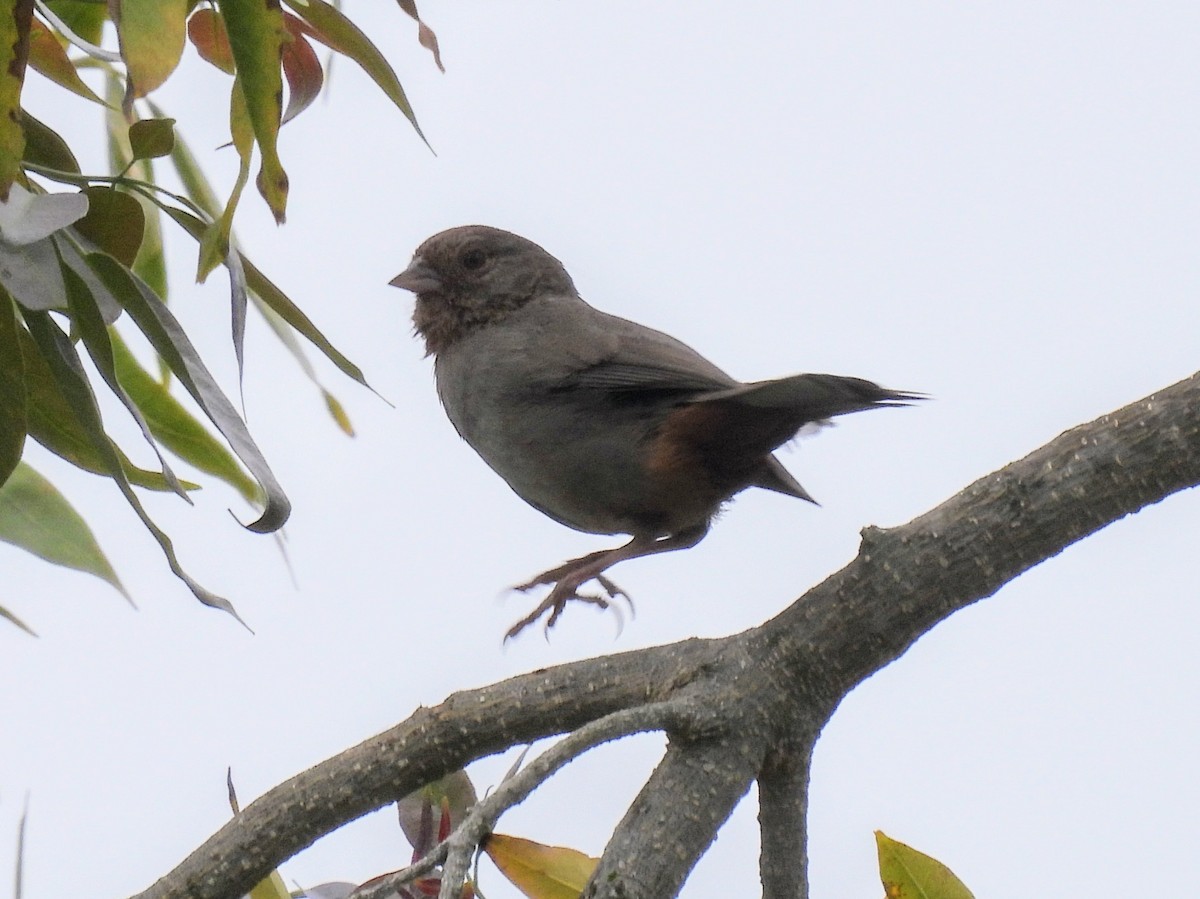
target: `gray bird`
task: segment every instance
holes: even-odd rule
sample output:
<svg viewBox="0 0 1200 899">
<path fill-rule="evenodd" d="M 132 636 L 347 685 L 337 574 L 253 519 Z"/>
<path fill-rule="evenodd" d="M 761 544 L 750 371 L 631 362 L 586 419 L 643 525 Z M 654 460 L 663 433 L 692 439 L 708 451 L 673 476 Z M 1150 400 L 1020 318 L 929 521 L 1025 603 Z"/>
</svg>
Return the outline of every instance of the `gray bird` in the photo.
<svg viewBox="0 0 1200 899">
<path fill-rule="evenodd" d="M 522 499 L 553 519 L 580 532 L 631 535 L 625 545 L 588 554 L 541 573 L 515 589 L 551 586 L 546 598 L 507 632 L 510 638 L 548 612 L 548 630 L 571 599 L 606 606 L 623 593 L 604 573 L 623 560 L 690 547 L 701 541 L 722 505 L 747 487 L 759 487 L 814 502 L 772 453 L 805 426 L 861 410 L 908 404 L 922 395 L 887 389 L 867 380 L 824 374 L 805 374 L 742 384 L 670 335 L 592 308 L 579 295 L 564 266 L 540 246 L 513 233 L 478 225 L 448 229 L 420 245 L 409 267 L 389 283 L 416 294 L 413 322 L 435 364 L 438 395 L 455 429 Z M 606 596 L 579 594 L 580 586 L 596 580 Z"/>
</svg>

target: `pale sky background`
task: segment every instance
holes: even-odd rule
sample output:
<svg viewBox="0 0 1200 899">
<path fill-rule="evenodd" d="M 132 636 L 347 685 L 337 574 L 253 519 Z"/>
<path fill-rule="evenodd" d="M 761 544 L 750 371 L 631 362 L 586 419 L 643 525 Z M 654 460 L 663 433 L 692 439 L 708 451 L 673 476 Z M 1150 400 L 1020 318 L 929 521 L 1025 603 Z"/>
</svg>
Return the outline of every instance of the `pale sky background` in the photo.
<svg viewBox="0 0 1200 899">
<path fill-rule="evenodd" d="M 333 428 L 316 394 L 257 319 L 249 327 L 245 392 L 250 425 L 296 507 L 287 532 L 296 590 L 271 540 L 240 531 L 226 509 L 247 515 L 230 491 L 211 486 L 190 510 L 168 496 L 147 501 L 195 578 L 232 599 L 256 634 L 193 601 L 111 483 L 30 454 L 92 522 L 140 610 L 100 583 L 0 546 L 3 602 L 42 634 L 39 640 L 0 626 L 0 880 L 8 876 L 24 795 L 31 795 L 25 863 L 27 897 L 121 897 L 148 886 L 228 819 L 224 770 L 231 765 L 242 801 L 452 693 L 554 663 L 756 626 L 853 557 L 863 525 L 896 526 L 1067 429 L 1189 375 L 1200 365 L 1200 11 L 1194 3 L 954 3 L 422 2 L 422 13 L 441 39 L 445 76 L 415 42 L 415 25 L 390 4 L 348 2 L 347 11 L 387 51 L 411 97 L 436 158 L 352 63 L 336 63 L 331 96 L 284 129 L 281 151 L 293 185 L 286 228 L 275 229 L 257 196 L 248 196 L 237 227 L 246 250 L 359 366 L 394 409 L 317 360 L 359 430 L 352 441 Z M 810 869 L 814 897 L 878 897 L 872 831 L 878 828 L 947 862 L 980 897 L 1193 894 L 1197 878 L 1200 594 L 1196 564 L 1200 496 L 1191 491 L 1108 528 L 941 625 L 842 703 L 817 745 L 812 790 Z M 623 565 L 613 575 L 637 600 L 637 616 L 616 641 L 611 620 L 573 607 L 548 643 L 532 633 L 502 650 L 500 634 L 528 605 L 504 587 L 612 540 L 569 532 L 523 504 L 458 438 L 438 407 L 429 363 L 410 333 L 411 296 L 386 286 L 422 239 L 443 228 L 475 221 L 518 231 L 562 259 L 590 303 L 673 333 L 746 380 L 813 370 L 861 376 L 937 397 L 921 408 L 854 416 L 784 457 L 822 508 L 759 491 L 741 496 L 698 548 Z M 662 750 L 659 736 L 609 746 L 574 764 L 500 822 L 498 830 L 596 853 Z M 409 853 L 389 810 L 351 825 L 284 866 L 289 884 L 363 879 L 403 865 Z M 190 56 L 177 78 L 157 94 L 226 193 L 233 155 L 223 150 L 227 80 Z M 193 288 L 194 244 L 172 232 L 174 305 L 231 394 L 236 394 L 223 279 Z M 690 898 L 756 894 L 758 842 L 753 794 L 741 805 L 683 891 Z M 100 162 L 98 110 L 31 77 L 27 103 L 40 118 L 90 146 L 84 168 Z M 480 790 L 499 780 L 512 754 L 471 767 Z M 109 420 L 141 461 L 149 460 L 115 410 Z M 516 893 L 486 869 L 482 888 L 493 899 Z"/>
</svg>

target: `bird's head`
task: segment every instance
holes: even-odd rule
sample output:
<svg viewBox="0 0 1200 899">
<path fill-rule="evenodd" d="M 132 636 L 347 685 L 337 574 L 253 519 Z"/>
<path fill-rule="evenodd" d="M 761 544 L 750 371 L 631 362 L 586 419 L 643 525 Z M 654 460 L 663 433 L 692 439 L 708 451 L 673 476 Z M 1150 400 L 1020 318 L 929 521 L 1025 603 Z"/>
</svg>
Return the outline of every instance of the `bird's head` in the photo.
<svg viewBox="0 0 1200 899">
<path fill-rule="evenodd" d="M 560 262 L 538 245 L 515 234 L 487 226 L 473 225 L 454 228 L 435 234 L 419 246 L 409 266 L 389 283 L 416 294 L 413 318 L 415 330 L 425 341 L 428 354 L 435 354 L 470 332 L 500 320 L 539 295 L 577 295 L 573 282 Z"/>
</svg>

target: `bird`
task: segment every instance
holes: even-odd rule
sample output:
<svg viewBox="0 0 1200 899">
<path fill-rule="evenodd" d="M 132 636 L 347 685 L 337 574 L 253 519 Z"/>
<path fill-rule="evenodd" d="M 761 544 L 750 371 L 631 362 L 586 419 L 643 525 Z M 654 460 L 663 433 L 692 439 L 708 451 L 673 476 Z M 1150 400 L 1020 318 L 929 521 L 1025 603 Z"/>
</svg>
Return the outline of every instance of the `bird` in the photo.
<svg viewBox="0 0 1200 899">
<path fill-rule="evenodd" d="M 544 571 L 512 589 L 524 592 L 549 586 L 546 597 L 506 632 L 507 641 L 544 616 L 547 635 L 572 600 L 608 608 L 617 598 L 629 598 L 606 574 L 617 562 L 692 547 L 705 537 L 716 514 L 738 493 L 753 486 L 816 503 L 773 453 L 803 430 L 842 415 L 870 409 L 910 405 L 925 394 L 889 389 L 861 378 L 809 373 L 747 383 L 738 381 L 689 346 L 667 334 L 588 305 L 562 263 L 535 242 L 493 226 L 469 225 L 441 231 L 419 245 L 409 266 L 389 283 L 414 294 L 413 327 L 433 360 L 437 394 L 456 431 L 521 499 L 557 522 L 581 532 L 630 537 L 622 546 L 589 553 Z M 579 592 L 582 586 L 594 581 L 602 593 Z"/>
</svg>

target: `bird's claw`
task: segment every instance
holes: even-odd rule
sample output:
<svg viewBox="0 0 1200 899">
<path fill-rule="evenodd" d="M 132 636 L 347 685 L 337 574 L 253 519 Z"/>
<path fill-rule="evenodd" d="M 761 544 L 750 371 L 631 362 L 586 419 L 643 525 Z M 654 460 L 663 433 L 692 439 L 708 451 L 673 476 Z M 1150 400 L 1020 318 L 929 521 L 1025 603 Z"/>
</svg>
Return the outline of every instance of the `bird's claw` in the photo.
<svg viewBox="0 0 1200 899">
<path fill-rule="evenodd" d="M 511 589 L 524 593 L 538 586 L 552 585 L 550 593 L 530 613 L 519 620 L 506 632 L 504 640 L 512 639 L 527 627 L 547 615 L 542 634 L 548 639 L 550 629 L 557 623 L 569 602 L 575 601 L 597 606 L 602 610 L 611 610 L 617 622 L 617 637 L 623 630 L 625 618 L 615 600 L 623 599 L 628 606 L 631 614 L 634 614 L 634 605 L 628 594 L 606 576 L 599 574 L 587 579 L 596 581 L 604 591 L 605 596 L 578 592 L 578 585 L 565 577 L 559 579 L 560 572 L 556 570 L 542 574 L 527 583 L 516 586 Z"/>
</svg>

